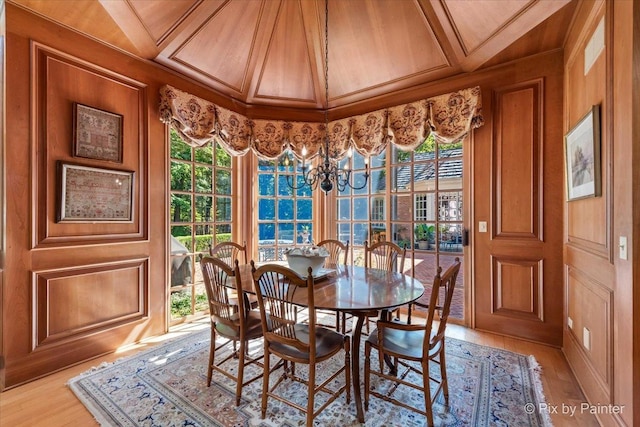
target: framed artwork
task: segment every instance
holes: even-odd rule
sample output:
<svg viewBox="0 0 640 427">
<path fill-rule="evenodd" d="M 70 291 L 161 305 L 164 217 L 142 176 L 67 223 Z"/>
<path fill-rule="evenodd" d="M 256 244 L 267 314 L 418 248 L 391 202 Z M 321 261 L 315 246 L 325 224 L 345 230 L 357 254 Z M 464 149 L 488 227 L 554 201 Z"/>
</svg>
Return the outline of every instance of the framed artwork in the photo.
<svg viewBox="0 0 640 427">
<path fill-rule="evenodd" d="M 122 163 L 123 123 L 123 116 L 118 114 L 105 111 L 74 102 L 73 150 L 73 156 L 78 157 Z"/>
<path fill-rule="evenodd" d="M 60 188 L 59 195 L 59 206 L 57 218 L 57 222 L 133 222 L 133 194 L 134 172 L 90 167 L 66 163 L 58 162 L 58 168 Z"/>
<path fill-rule="evenodd" d="M 601 167 L 600 152 L 601 148 L 600 127 L 600 105 L 594 105 L 591 109 L 565 136 L 565 154 L 567 189 L 567 200 L 570 201 L 588 197 L 601 196 Z"/>
</svg>

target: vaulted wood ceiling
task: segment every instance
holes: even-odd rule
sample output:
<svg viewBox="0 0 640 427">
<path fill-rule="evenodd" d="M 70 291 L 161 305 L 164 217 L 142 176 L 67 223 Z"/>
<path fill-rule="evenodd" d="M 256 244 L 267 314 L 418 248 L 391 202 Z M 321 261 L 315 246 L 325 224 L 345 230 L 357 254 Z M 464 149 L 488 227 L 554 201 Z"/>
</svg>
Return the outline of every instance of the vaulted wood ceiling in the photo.
<svg viewBox="0 0 640 427">
<path fill-rule="evenodd" d="M 276 107 L 316 110 L 325 108 L 324 49 L 325 1 L 319 0 L 8 0 L 59 23 L 143 58 L 155 61 L 202 83 L 258 112 Z M 329 106 L 332 110 L 347 109 L 354 112 L 368 104 L 383 105 L 391 93 L 405 92 L 441 79 L 561 47 L 576 5 L 576 0 L 329 0 Z"/>
</svg>

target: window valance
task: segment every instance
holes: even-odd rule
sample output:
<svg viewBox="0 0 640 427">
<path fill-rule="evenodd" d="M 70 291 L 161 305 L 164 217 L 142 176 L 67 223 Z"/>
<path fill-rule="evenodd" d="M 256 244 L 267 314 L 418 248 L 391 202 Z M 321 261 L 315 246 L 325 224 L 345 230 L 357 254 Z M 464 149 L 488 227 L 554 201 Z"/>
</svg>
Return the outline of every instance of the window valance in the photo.
<svg viewBox="0 0 640 427">
<path fill-rule="evenodd" d="M 460 141 L 473 129 L 483 125 L 481 94 L 479 86 L 356 116 L 329 122 L 330 153 L 333 158 L 342 159 L 351 146 L 364 156 L 374 156 L 381 153 L 388 143 L 394 143 L 400 150 L 409 151 L 415 149 L 432 133 L 438 143 L 454 143 Z M 303 146 L 307 148 L 307 160 L 319 154 L 325 127 L 325 123 L 257 119 L 253 120 L 165 84 L 161 89 L 160 117 L 163 122 L 172 125 L 185 142 L 193 146 L 202 146 L 209 142 L 217 142 L 232 155 L 244 155 L 251 149 L 262 159 L 276 159 L 288 148 L 300 159 Z"/>
</svg>

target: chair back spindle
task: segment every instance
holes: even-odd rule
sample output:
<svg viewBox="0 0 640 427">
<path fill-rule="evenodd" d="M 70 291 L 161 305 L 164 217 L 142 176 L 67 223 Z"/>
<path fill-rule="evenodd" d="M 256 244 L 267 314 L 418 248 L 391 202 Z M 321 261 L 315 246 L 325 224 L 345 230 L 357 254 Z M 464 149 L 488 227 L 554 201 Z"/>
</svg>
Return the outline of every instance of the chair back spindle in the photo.
<svg viewBox="0 0 640 427">
<path fill-rule="evenodd" d="M 239 276 L 239 268 L 236 261 L 233 269 L 221 259 L 209 257 L 204 257 L 201 261 L 201 265 L 203 272 L 203 277 L 209 305 L 210 314 L 214 322 L 220 322 L 232 327 L 236 327 L 238 320 L 237 312 L 245 313 L 244 298 L 229 299 L 229 288 L 235 289 L 240 295 L 242 292 L 242 286 Z"/>
<path fill-rule="evenodd" d="M 222 242 L 210 249 L 210 256 L 221 259 L 229 266 L 233 268 L 234 263 L 236 260 L 241 263 L 247 264 L 247 253 L 246 242 L 241 245 L 234 242 Z"/>
<path fill-rule="evenodd" d="M 393 242 L 385 241 L 379 241 L 369 245 L 366 240 L 364 243 L 365 267 L 383 270 L 390 272 L 404 272 L 404 268 L 406 253 L 406 248 L 402 248 Z M 393 313 L 396 318 L 400 318 L 400 309 L 396 308 Z M 369 330 L 369 321 L 367 319 L 366 327 L 368 333 Z"/>
<path fill-rule="evenodd" d="M 364 244 L 365 258 L 365 267 L 381 269 L 388 271 L 403 272 L 406 255 L 406 248 L 402 248 L 393 242 L 383 241 L 377 242 L 370 245 L 365 240 Z"/>
<path fill-rule="evenodd" d="M 348 239 L 345 244 L 338 240 L 332 239 L 327 239 L 318 243 L 317 246 L 326 248 L 329 254 L 325 261 L 325 268 L 337 269 L 341 266 L 346 266 L 347 264 L 349 252 L 349 243 Z M 333 313 L 335 321 L 335 329 L 344 334 L 348 331 L 346 327 L 346 322 L 348 318 L 352 318 L 352 316 L 344 312 L 336 312 Z"/>
<path fill-rule="evenodd" d="M 318 243 L 317 246 L 323 247 L 328 251 L 329 255 L 325 261 L 325 268 L 335 268 L 341 265 L 346 265 L 348 260 L 349 243 L 348 239 L 345 244 L 338 240 L 332 239 L 327 239 Z"/>
<path fill-rule="evenodd" d="M 313 277 L 310 273 L 307 278 L 303 279 L 296 275 L 287 274 L 286 267 L 278 266 L 271 266 L 264 268 L 258 268 L 254 274 L 254 277 L 258 276 L 257 289 L 258 302 L 262 310 L 270 315 L 262 320 L 266 339 L 280 340 L 283 344 L 293 346 L 301 351 L 308 352 L 315 344 L 315 337 L 309 337 L 309 342 L 303 342 L 296 335 L 296 328 L 297 318 L 300 307 L 292 302 L 301 291 L 307 294 L 306 299 L 309 310 L 309 329 L 315 329 L 315 310 L 313 298 Z"/>
<path fill-rule="evenodd" d="M 430 340 L 429 345 L 424 351 L 428 352 L 429 349 L 432 349 L 445 339 L 445 332 L 458 274 L 461 266 L 460 260 L 456 257 L 454 264 L 449 267 L 443 275 L 441 275 L 442 268 L 438 266 L 438 273 L 435 277 L 429 305 L 427 324 L 430 325 L 429 330 L 431 330 L 437 312 L 439 321 L 437 332 L 433 334 Z M 441 293 L 445 300 L 440 304 Z"/>
</svg>

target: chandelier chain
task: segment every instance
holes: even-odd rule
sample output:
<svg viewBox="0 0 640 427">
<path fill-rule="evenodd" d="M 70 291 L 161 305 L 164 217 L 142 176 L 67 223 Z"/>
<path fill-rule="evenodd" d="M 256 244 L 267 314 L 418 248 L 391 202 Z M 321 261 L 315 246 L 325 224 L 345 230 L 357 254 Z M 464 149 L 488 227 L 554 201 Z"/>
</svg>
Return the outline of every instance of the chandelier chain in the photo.
<svg viewBox="0 0 640 427">
<path fill-rule="evenodd" d="M 328 21 L 329 17 L 328 10 L 328 1 L 330 0 L 325 0 L 325 57 L 324 78 L 325 76 L 325 123 L 327 127 L 326 131 L 328 135 L 328 125 L 329 93 L 329 80 L 328 82 L 329 74 L 329 65 L 328 36 Z"/>
<path fill-rule="evenodd" d="M 325 31 L 324 50 L 325 58 L 324 62 L 325 106 L 324 111 L 325 129 L 323 139 L 324 144 L 320 152 L 323 158 L 319 163 L 317 167 L 310 167 L 305 163 L 306 147 L 303 147 L 302 154 L 301 179 L 299 185 L 296 183 L 295 174 L 293 180 L 288 174 L 286 179 L 288 186 L 294 190 L 298 190 L 306 186 L 313 190 L 319 185 L 325 193 L 329 193 L 335 185 L 340 192 L 344 191 L 347 187 L 358 190 L 364 188 L 367 184 L 369 176 L 368 163 L 368 159 L 365 159 L 365 171 L 363 175 L 365 181 L 359 186 L 354 186 L 351 181 L 352 170 L 346 164 L 344 169 L 340 169 L 338 160 L 330 158 L 329 104 L 329 56 L 328 43 L 329 33 L 328 29 L 329 11 L 328 6 L 329 0 L 325 0 Z M 288 154 L 285 160 L 288 166 Z M 351 151 L 349 151 L 349 157 L 351 157 Z"/>
</svg>

